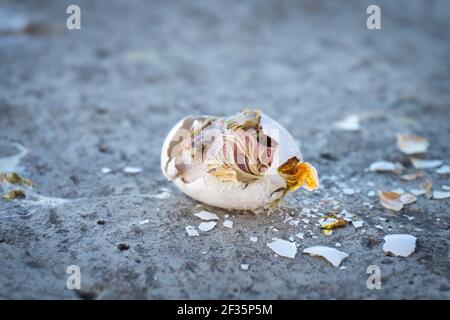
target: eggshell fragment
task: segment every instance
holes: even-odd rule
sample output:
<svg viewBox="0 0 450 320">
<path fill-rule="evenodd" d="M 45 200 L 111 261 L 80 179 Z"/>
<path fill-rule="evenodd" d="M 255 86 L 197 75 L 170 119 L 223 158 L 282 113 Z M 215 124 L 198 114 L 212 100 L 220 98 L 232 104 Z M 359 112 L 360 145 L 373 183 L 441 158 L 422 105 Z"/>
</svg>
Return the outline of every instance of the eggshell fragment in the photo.
<svg viewBox="0 0 450 320">
<path fill-rule="evenodd" d="M 415 158 L 411 158 L 410 160 L 413 165 L 416 169 L 428 169 L 437 167 L 442 165 L 443 162 L 440 160 L 426 160 Z"/>
<path fill-rule="evenodd" d="M 397 134 L 397 145 L 400 150 L 401 151 L 405 154 L 410 155 L 414 154 L 423 153 L 427 151 L 429 144 L 426 138 L 419 136 L 415 135 L 411 135 Z"/>
<path fill-rule="evenodd" d="M 138 167 L 134 167 L 128 166 L 123 169 L 124 174 L 125 173 L 130 174 L 136 174 L 141 172 L 142 170 L 142 168 Z"/>
<path fill-rule="evenodd" d="M 372 163 L 369 168 L 369 171 L 376 172 L 396 172 L 396 173 L 400 172 L 403 168 L 403 166 L 399 163 L 394 163 L 386 161 L 379 161 Z"/>
<path fill-rule="evenodd" d="M 315 246 L 304 249 L 303 253 L 308 254 L 312 256 L 320 256 L 324 258 L 328 261 L 335 267 L 339 267 L 339 266 L 342 261 L 343 260 L 349 256 L 348 254 L 344 252 L 331 247 L 321 246 Z"/>
<path fill-rule="evenodd" d="M 384 237 L 385 242 L 383 246 L 383 251 L 388 254 L 396 256 L 407 257 L 412 254 L 415 250 L 416 242 L 417 237 L 407 234 L 392 234 Z"/>
<path fill-rule="evenodd" d="M 418 196 L 428 193 L 427 192 L 426 190 L 418 189 L 411 189 L 410 191 L 413 195 Z"/>
<path fill-rule="evenodd" d="M 246 271 L 249 270 L 249 266 L 250 268 L 249 264 L 241 264 L 241 266 L 240 266 L 242 270 Z"/>
<path fill-rule="evenodd" d="M 335 123 L 334 126 L 337 129 L 345 131 L 358 131 L 361 129 L 360 124 L 360 120 L 358 115 L 351 115 Z"/>
<path fill-rule="evenodd" d="M 401 176 L 402 179 L 409 181 L 411 181 L 424 176 L 425 175 L 424 172 L 422 172 L 418 171 L 420 172 L 415 172 L 407 174 Z"/>
<path fill-rule="evenodd" d="M 401 195 L 395 192 L 379 192 L 380 200 L 382 206 L 388 209 L 396 211 L 400 211 L 403 207 L 403 204 L 400 198 Z"/>
<path fill-rule="evenodd" d="M 433 199 L 446 199 L 450 197 L 450 192 L 440 191 L 433 191 Z"/>
<path fill-rule="evenodd" d="M 290 242 L 285 240 L 280 239 L 276 239 L 275 241 L 266 244 L 269 248 L 277 254 L 284 257 L 291 258 L 295 258 L 295 257 L 297 253 L 297 248 L 294 242 Z"/>
<path fill-rule="evenodd" d="M 195 227 L 191 226 L 186 226 L 185 229 L 189 237 L 192 237 L 199 236 L 198 230 Z"/>
<path fill-rule="evenodd" d="M 223 226 L 227 228 L 232 229 L 233 227 L 233 221 L 229 220 L 225 220 L 223 223 Z"/>
<path fill-rule="evenodd" d="M 106 167 L 102 167 L 104 168 L 101 168 L 101 172 L 104 174 L 107 174 L 111 172 L 113 170 L 111 169 Z"/>
<path fill-rule="evenodd" d="M 435 172 L 441 175 L 443 175 L 450 174 L 450 166 L 448 165 L 443 165 L 442 167 L 438 168 Z"/>
<path fill-rule="evenodd" d="M 405 205 L 413 203 L 417 200 L 416 196 L 410 193 L 402 193 L 400 197 L 400 201 Z"/>
<path fill-rule="evenodd" d="M 416 196 L 410 193 L 401 193 L 392 191 L 389 191 L 385 192 L 379 192 L 380 200 L 381 203 L 385 208 L 396 211 L 400 211 L 403 207 L 405 205 L 410 204 L 416 201 L 417 200 Z"/>
<path fill-rule="evenodd" d="M 362 227 L 364 222 L 360 220 L 358 221 L 352 221 L 352 223 L 354 227 L 354 228 L 358 228 Z"/>
<path fill-rule="evenodd" d="M 216 214 L 206 211 L 201 211 L 194 214 L 194 215 L 199 218 L 203 220 L 219 220 L 219 218 Z"/>
<path fill-rule="evenodd" d="M 198 227 L 199 230 L 205 232 L 212 230 L 216 225 L 216 222 L 201 222 Z"/>
</svg>

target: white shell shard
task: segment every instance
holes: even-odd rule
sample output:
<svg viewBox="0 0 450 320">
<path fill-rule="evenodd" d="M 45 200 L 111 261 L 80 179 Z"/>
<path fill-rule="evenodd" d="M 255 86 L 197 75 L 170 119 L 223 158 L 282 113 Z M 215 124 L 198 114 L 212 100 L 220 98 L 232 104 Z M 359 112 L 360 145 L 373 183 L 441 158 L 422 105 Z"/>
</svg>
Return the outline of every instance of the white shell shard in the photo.
<svg viewBox="0 0 450 320">
<path fill-rule="evenodd" d="M 161 155 L 161 167 L 163 174 L 177 186 L 185 194 L 199 201 L 212 206 L 229 209 L 246 210 L 253 210 L 273 204 L 298 187 L 302 187 L 308 190 L 312 190 L 318 187 L 317 171 L 309 164 L 302 161 L 300 150 L 294 138 L 276 121 L 256 110 L 251 110 L 247 113 L 243 112 L 230 118 L 221 118 L 210 116 L 189 116 L 183 119 L 172 128 L 164 142 Z M 240 158 L 235 153 L 234 158 L 226 147 L 229 142 L 238 142 L 239 152 L 243 152 L 244 157 L 256 162 L 237 163 Z M 271 142 L 264 145 L 264 140 L 248 138 L 250 130 L 260 133 Z M 191 156 L 196 153 L 201 153 L 200 162 L 191 162 Z M 252 117 L 245 118 L 249 113 Z M 255 173 L 255 168 L 260 171 Z"/>
<path fill-rule="evenodd" d="M 201 222 L 198 227 L 199 230 L 205 232 L 212 230 L 216 225 L 216 222 Z"/>
<path fill-rule="evenodd" d="M 348 254 L 344 252 L 331 247 L 321 246 L 315 246 L 304 249 L 303 253 L 312 255 L 313 256 L 320 256 L 324 258 L 328 261 L 335 267 L 339 267 L 339 266 L 343 259 L 347 258 L 349 256 Z"/>
<path fill-rule="evenodd" d="M 104 174 L 107 174 L 111 172 L 113 170 L 111 169 L 106 167 L 102 167 L 104 168 L 101 168 L 101 172 Z"/>
<path fill-rule="evenodd" d="M 125 173 L 130 174 L 136 174 L 142 172 L 142 168 L 138 167 L 136 167 L 128 166 L 123 169 L 124 174 Z"/>
<path fill-rule="evenodd" d="M 300 232 L 301 233 L 296 234 L 296 238 L 297 237 L 300 239 L 304 239 L 304 233 Z"/>
<path fill-rule="evenodd" d="M 448 165 L 443 165 L 442 167 L 438 168 L 435 172 L 442 175 L 450 174 L 450 166 Z"/>
<path fill-rule="evenodd" d="M 426 138 L 420 136 L 414 135 L 409 135 L 397 134 L 397 145 L 400 151 L 401 151 L 405 154 L 409 155 L 421 153 L 425 153 L 427 151 L 429 144 Z"/>
<path fill-rule="evenodd" d="M 233 227 L 233 221 L 229 220 L 225 220 L 223 223 L 223 225 L 224 227 L 232 229 Z"/>
<path fill-rule="evenodd" d="M 191 226 L 186 226 L 185 229 L 189 237 L 199 236 L 199 232 L 198 231 L 195 227 Z"/>
<path fill-rule="evenodd" d="M 352 223 L 354 227 L 354 228 L 358 228 L 362 227 L 364 222 L 361 220 L 357 221 L 352 221 Z"/>
<path fill-rule="evenodd" d="M 250 241 L 256 243 L 258 240 L 258 238 L 254 236 L 252 236 L 251 238 L 250 236 Z"/>
<path fill-rule="evenodd" d="M 401 178 L 408 181 L 416 180 L 417 179 L 424 176 L 425 174 L 426 173 L 422 172 L 418 171 L 420 172 L 415 172 L 407 174 L 402 175 Z"/>
<path fill-rule="evenodd" d="M 249 270 L 249 266 L 250 268 L 249 264 L 241 264 L 241 266 L 240 266 L 242 270 L 246 270 L 245 271 Z"/>
<path fill-rule="evenodd" d="M 400 200 L 404 206 L 405 205 L 413 203 L 417 200 L 416 196 L 410 193 L 405 193 L 400 195 Z"/>
<path fill-rule="evenodd" d="M 427 191 L 422 189 L 411 189 L 410 191 L 413 195 L 418 196 L 423 195 L 427 193 Z"/>
<path fill-rule="evenodd" d="M 425 160 L 416 158 L 412 158 L 410 159 L 413 166 L 417 169 L 428 169 L 437 167 L 442 165 L 443 162 L 440 160 Z"/>
<path fill-rule="evenodd" d="M 406 234 L 392 234 L 384 237 L 385 242 L 383 246 L 383 251 L 388 254 L 393 254 L 391 255 L 398 256 L 407 257 L 412 254 L 415 250 L 416 244 L 416 237 L 412 235 Z"/>
<path fill-rule="evenodd" d="M 450 192 L 440 191 L 433 191 L 433 199 L 446 199 L 450 197 Z"/>
<path fill-rule="evenodd" d="M 400 172 L 403 168 L 403 166 L 399 163 L 394 163 L 386 161 L 379 161 L 372 163 L 369 167 L 369 171 L 376 172 Z"/>
<path fill-rule="evenodd" d="M 191 126 L 193 121 L 192 117 L 188 116 L 179 121 L 171 130 L 165 139 L 162 147 L 161 158 L 161 167 L 162 171 L 166 177 L 171 178 L 177 173 L 172 171 L 170 176 L 168 176 L 168 165 L 171 160 L 174 162 L 175 159 L 171 159 L 170 154 L 174 145 L 176 145 L 179 141 L 177 134 L 182 128 L 187 128 Z M 172 170 L 176 170 L 173 165 Z"/>
<path fill-rule="evenodd" d="M 358 131 L 361 129 L 360 124 L 360 120 L 358 115 L 351 115 L 335 123 L 334 126 L 337 129 L 345 131 Z"/>
<path fill-rule="evenodd" d="M 166 199 L 170 197 L 171 195 L 170 193 L 166 191 L 162 191 L 161 193 L 149 195 L 149 197 L 160 199 Z"/>
<path fill-rule="evenodd" d="M 295 258 L 295 257 L 297 253 L 297 248 L 294 242 L 292 242 L 280 239 L 276 239 L 275 241 L 266 244 L 270 249 L 280 256 L 286 257 L 289 258 Z"/>
<path fill-rule="evenodd" d="M 201 211 L 194 214 L 194 215 L 199 218 L 203 220 L 219 220 L 219 218 L 216 214 L 206 211 Z"/>
</svg>

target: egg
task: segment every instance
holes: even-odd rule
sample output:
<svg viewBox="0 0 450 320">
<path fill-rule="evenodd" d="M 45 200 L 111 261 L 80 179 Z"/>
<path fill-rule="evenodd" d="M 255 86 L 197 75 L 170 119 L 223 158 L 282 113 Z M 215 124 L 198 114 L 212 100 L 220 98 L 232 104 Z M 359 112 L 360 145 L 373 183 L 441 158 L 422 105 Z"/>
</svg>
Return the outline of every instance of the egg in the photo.
<svg viewBox="0 0 450 320">
<path fill-rule="evenodd" d="M 227 209 L 252 210 L 277 204 L 289 193 L 300 187 L 311 191 L 318 188 L 319 181 L 316 169 L 310 164 L 303 161 L 299 146 L 289 132 L 275 120 L 256 109 L 246 109 L 230 117 L 220 117 L 203 115 L 186 117 L 178 122 L 170 131 L 163 144 L 161 155 L 161 168 L 164 176 L 174 183 L 182 192 L 196 200 L 209 205 Z"/>
</svg>

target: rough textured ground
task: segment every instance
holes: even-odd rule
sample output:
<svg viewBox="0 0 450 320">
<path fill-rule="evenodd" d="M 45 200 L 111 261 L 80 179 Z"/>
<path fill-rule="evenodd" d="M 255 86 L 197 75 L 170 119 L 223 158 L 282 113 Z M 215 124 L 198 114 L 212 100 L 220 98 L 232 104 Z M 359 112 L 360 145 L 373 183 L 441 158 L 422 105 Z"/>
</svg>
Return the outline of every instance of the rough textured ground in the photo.
<svg viewBox="0 0 450 320">
<path fill-rule="evenodd" d="M 375 160 L 400 161 L 413 171 L 395 145 L 395 132 L 414 132 L 430 139 L 429 159 L 450 160 L 449 138 L 450 52 L 449 2 L 445 1 L 377 1 L 382 10 L 382 30 L 372 32 L 365 27 L 367 1 L 199 1 L 159 2 L 137 1 L 79 2 L 82 12 L 82 30 L 65 30 L 65 8 L 71 1 L 3 1 L 0 7 L 6 22 L 21 13 L 34 24 L 25 31 L 0 32 L 0 158 L 18 153 L 16 141 L 28 150 L 16 170 L 36 183 L 36 190 L 27 190 L 29 199 L 0 203 L 0 298 L 151 298 L 322 298 L 450 298 L 449 200 L 429 200 L 422 196 L 398 214 L 382 208 L 377 197 L 366 196 L 370 190 L 415 189 L 420 181 L 406 182 L 394 175 L 369 173 L 364 170 Z M 319 192 L 297 192 L 269 215 L 231 212 L 200 206 L 164 179 L 159 168 L 160 145 L 171 126 L 187 114 L 229 115 L 245 107 L 257 107 L 284 124 L 301 143 L 304 158 L 316 165 L 323 182 Z M 320 215 L 333 208 L 328 199 L 340 202 L 338 206 L 366 221 L 360 230 L 350 225 L 326 237 L 316 225 L 316 216 L 306 225 L 304 208 L 316 208 Z M 418 238 L 416 252 L 408 258 L 386 257 L 382 249 L 384 235 L 391 233 L 412 233 Z M 187 237 L 184 227 L 201 222 L 192 214 L 203 208 L 233 219 L 233 230 L 220 225 L 198 237 Z M 301 254 L 301 250 L 310 245 L 334 245 L 338 241 L 350 256 L 342 264 L 346 269 L 335 268 L 322 259 Z M 275 237 L 286 239 L 305 231 L 305 239 L 295 238 L 300 250 L 294 260 L 275 256 L 265 244 Z M 330 124 L 352 113 L 362 117 L 361 132 L 335 131 Z M 66 289 L 66 268 L 71 264 L 81 267 L 81 292 Z M 382 289 L 373 291 L 366 288 L 366 267 L 377 264 L 381 269 Z M 427 170 L 436 189 L 449 182 L 447 177 Z M 144 170 L 135 176 L 122 173 L 124 166 L 139 166 Z M 48 197 L 65 198 L 68 202 L 41 200 L 33 192 Z M 297 227 L 283 221 L 290 216 L 301 221 Z M 345 187 L 356 189 L 355 195 L 342 194 Z M 113 168 L 110 174 L 102 174 L 101 167 Z M 120 243 L 129 245 L 129 250 L 118 250 Z M 240 269 L 242 263 L 251 265 L 247 272 Z M 250 235 L 259 237 L 257 244 L 249 241 Z M 410 222 L 403 214 L 416 218 Z"/>
</svg>

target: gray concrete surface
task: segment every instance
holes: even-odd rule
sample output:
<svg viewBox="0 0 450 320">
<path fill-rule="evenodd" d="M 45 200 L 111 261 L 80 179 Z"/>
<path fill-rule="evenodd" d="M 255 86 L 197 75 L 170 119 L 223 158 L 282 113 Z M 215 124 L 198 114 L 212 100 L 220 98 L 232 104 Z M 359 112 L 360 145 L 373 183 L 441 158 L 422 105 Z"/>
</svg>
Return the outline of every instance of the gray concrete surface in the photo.
<svg viewBox="0 0 450 320">
<path fill-rule="evenodd" d="M 449 96 L 450 92 L 448 1 L 376 1 L 382 8 L 382 30 L 370 31 L 365 27 L 367 1 L 159 1 L 2 1 L 3 29 L 0 35 L 0 158 L 18 153 L 16 142 L 28 149 L 16 170 L 36 183 L 36 190 L 27 190 L 27 199 L 0 203 L 0 298 L 22 298 L 171 299 L 175 298 L 304 299 L 450 298 L 449 200 L 429 200 L 422 196 L 398 214 L 382 208 L 377 197 L 367 197 L 369 190 L 417 187 L 418 181 L 402 181 L 396 175 L 368 173 L 364 170 L 375 160 L 400 161 L 413 171 L 395 146 L 395 132 L 414 132 L 430 139 L 428 158 L 450 161 Z M 317 166 L 323 184 L 317 193 L 295 192 L 278 209 L 257 214 L 232 212 L 202 206 L 182 194 L 163 178 L 159 168 L 160 146 L 170 127 L 186 114 L 231 114 L 245 107 L 257 107 L 284 124 L 301 143 L 304 158 Z M 284 221 L 289 216 L 299 220 L 307 218 L 301 209 L 314 208 L 321 214 L 331 209 L 329 199 L 366 222 L 360 230 L 350 225 L 326 237 L 316 225 L 317 217 L 295 227 Z M 201 222 L 193 214 L 203 208 L 223 216 L 228 213 L 235 224 L 232 230 L 220 225 L 198 237 L 187 237 L 184 227 Z M 409 233 L 418 237 L 416 252 L 407 258 L 385 256 L 382 249 L 384 234 Z M 300 251 L 310 245 L 336 245 L 351 256 L 342 262 L 345 269 L 335 268 L 321 258 L 304 255 Z M 276 256 L 265 244 L 275 237 L 286 239 L 304 230 L 305 239 L 295 239 L 300 248 L 295 260 Z M 82 7 L 82 30 L 65 30 L 65 6 L 75 2 Z M 353 113 L 362 117 L 361 132 L 334 131 L 331 123 Z M 81 269 L 81 291 L 66 289 L 66 267 L 77 264 Z M 366 284 L 368 265 L 379 265 L 383 282 L 380 290 L 368 290 Z M 26 33 L 14 28 L 6 33 L 10 19 L 23 15 L 27 25 Z M 436 188 L 449 183 L 448 177 L 427 171 Z M 144 171 L 133 176 L 122 173 L 124 166 L 141 166 Z M 36 195 L 66 199 L 66 203 L 47 200 Z M 355 195 L 342 194 L 345 187 L 356 189 Z M 113 168 L 112 173 L 102 174 L 101 167 Z M 128 250 L 118 250 L 119 243 L 129 245 Z M 251 265 L 247 272 L 240 269 L 242 263 Z M 249 241 L 250 235 L 259 237 L 257 244 Z M 416 218 L 409 221 L 403 214 Z"/>
</svg>

